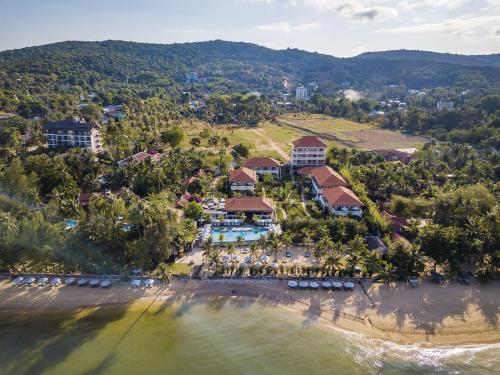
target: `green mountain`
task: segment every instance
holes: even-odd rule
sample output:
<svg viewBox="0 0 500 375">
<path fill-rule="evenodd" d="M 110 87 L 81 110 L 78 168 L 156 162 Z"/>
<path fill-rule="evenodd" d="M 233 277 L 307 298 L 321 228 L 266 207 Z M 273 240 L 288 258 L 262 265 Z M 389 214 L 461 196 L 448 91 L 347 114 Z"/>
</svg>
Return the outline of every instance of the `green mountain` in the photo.
<svg viewBox="0 0 500 375">
<path fill-rule="evenodd" d="M 455 55 L 418 51 L 392 51 L 367 53 L 351 58 L 340 58 L 293 49 L 275 50 L 252 44 L 216 40 L 207 42 L 174 44 L 168 45 L 119 41 L 87 42 L 70 41 L 40 46 L 0 52 L 0 88 L 6 92 L 23 79 L 45 85 L 51 82 L 56 82 L 83 87 L 133 85 L 174 89 L 184 82 L 186 72 L 196 71 L 202 79 L 201 84 L 211 89 L 224 91 L 252 89 L 281 88 L 284 79 L 297 83 L 315 82 L 332 88 L 341 87 L 341 82 L 348 82 L 356 89 L 378 89 L 386 85 L 403 84 L 411 88 L 428 88 L 442 86 L 495 89 L 500 87 L 500 55 L 470 56 Z"/>
</svg>

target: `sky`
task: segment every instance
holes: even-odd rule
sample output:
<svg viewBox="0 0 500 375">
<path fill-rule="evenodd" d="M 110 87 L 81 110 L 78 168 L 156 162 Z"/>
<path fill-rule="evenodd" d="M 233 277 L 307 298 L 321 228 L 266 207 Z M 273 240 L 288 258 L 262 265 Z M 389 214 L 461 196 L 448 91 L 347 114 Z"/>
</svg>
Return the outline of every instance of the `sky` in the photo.
<svg viewBox="0 0 500 375">
<path fill-rule="evenodd" d="M 276 49 L 295 48 L 342 57 L 357 55 L 363 52 L 398 49 L 413 49 L 466 54 L 500 53 L 500 0 L 269 0 L 0 0 L 0 50 L 12 49 L 67 40 L 124 40 L 141 42 L 166 43 L 203 41 L 218 39 L 250 42 Z"/>
</svg>

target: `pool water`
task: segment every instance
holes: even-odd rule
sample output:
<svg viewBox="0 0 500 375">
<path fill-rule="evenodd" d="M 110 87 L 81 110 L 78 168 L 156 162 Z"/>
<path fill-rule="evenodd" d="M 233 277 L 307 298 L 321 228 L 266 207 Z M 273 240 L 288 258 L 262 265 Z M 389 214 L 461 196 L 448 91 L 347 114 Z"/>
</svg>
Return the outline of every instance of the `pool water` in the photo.
<svg viewBox="0 0 500 375">
<path fill-rule="evenodd" d="M 78 220 L 70 219 L 66 219 L 65 221 L 64 219 L 65 228 L 69 230 L 69 229 L 76 228 L 74 227 L 78 226 L 79 222 Z"/>
<path fill-rule="evenodd" d="M 226 243 L 231 242 L 236 242 L 238 237 L 242 236 L 245 242 L 252 242 L 258 240 L 261 236 L 265 236 L 269 233 L 269 229 L 265 227 L 255 227 L 251 226 L 237 227 L 213 227 L 211 230 L 211 235 L 214 243 L 219 243 L 219 236 L 221 233 L 225 236 L 222 242 Z"/>
</svg>

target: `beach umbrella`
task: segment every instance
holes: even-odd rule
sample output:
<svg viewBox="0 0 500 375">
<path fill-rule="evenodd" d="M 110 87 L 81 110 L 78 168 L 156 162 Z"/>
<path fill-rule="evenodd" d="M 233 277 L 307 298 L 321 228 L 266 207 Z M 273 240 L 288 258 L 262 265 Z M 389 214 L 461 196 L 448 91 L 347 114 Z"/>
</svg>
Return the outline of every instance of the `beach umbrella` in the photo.
<svg viewBox="0 0 500 375">
<path fill-rule="evenodd" d="M 78 281 L 78 286 L 84 286 L 88 285 L 89 281 L 89 280 L 84 278 L 79 280 Z"/>
<path fill-rule="evenodd" d="M 354 284 L 353 283 L 348 281 L 349 282 L 345 282 L 344 284 L 344 288 L 346 289 L 350 289 L 349 290 L 354 288 Z"/>
<path fill-rule="evenodd" d="M 228 255 L 224 255 L 223 257 L 222 255 L 222 260 L 223 262 L 227 262 L 230 258 Z"/>
<path fill-rule="evenodd" d="M 315 289 L 319 288 L 319 284 L 316 282 L 310 282 L 309 285 L 311 288 Z"/>
<path fill-rule="evenodd" d="M 96 279 L 92 279 L 89 281 L 89 285 L 92 287 L 96 287 L 99 286 L 100 282 L 100 280 Z"/>
<path fill-rule="evenodd" d="M 131 271 L 132 274 L 137 275 L 142 273 L 142 268 L 133 268 Z"/>
<path fill-rule="evenodd" d="M 35 278 L 33 277 L 28 277 L 24 279 L 23 284 L 31 286 L 34 282 L 35 284 Z"/>
<path fill-rule="evenodd" d="M 264 265 L 260 262 L 255 262 L 254 265 L 254 267 L 259 268 L 260 268 Z"/>
<path fill-rule="evenodd" d="M 12 281 L 15 283 L 13 284 L 20 285 L 23 283 L 24 279 L 24 277 L 18 277 Z"/>
<path fill-rule="evenodd" d="M 327 281 L 325 281 L 321 283 L 321 286 L 326 289 L 330 289 L 332 287 L 332 283 Z"/>
<path fill-rule="evenodd" d="M 105 280 L 101 282 L 100 285 L 102 288 L 106 288 L 110 287 L 111 283 L 111 281 L 109 280 Z"/>
<path fill-rule="evenodd" d="M 224 265 L 224 268 L 229 269 L 231 268 L 231 264 L 228 262 L 226 262 L 222 265 Z"/>
<path fill-rule="evenodd" d="M 154 280 L 152 279 L 148 279 L 144 281 L 145 286 L 148 287 L 152 287 L 154 284 Z"/>
<path fill-rule="evenodd" d="M 38 279 L 38 284 L 42 285 L 43 286 L 47 284 L 49 280 L 48 279 L 47 277 L 42 277 Z"/>
<path fill-rule="evenodd" d="M 140 286 L 141 282 L 141 280 L 139 279 L 135 279 L 131 281 L 130 285 L 134 288 L 138 288 Z"/>
<path fill-rule="evenodd" d="M 298 284 L 300 288 L 307 288 L 309 287 L 309 283 L 306 281 L 302 281 Z"/>
<path fill-rule="evenodd" d="M 296 288 L 298 284 L 296 281 L 289 281 L 288 283 L 288 287 L 292 288 Z"/>
<path fill-rule="evenodd" d="M 61 279 L 56 277 L 56 278 L 51 279 L 50 284 L 50 285 L 55 286 L 59 285 L 61 283 Z"/>
<path fill-rule="evenodd" d="M 342 283 L 340 282 L 332 282 L 332 284 L 333 288 L 337 289 L 341 289 L 342 287 Z"/>
<path fill-rule="evenodd" d="M 267 255 L 262 255 L 264 256 L 260 256 L 262 257 L 260 258 L 263 263 L 267 263 L 269 258 Z"/>
<path fill-rule="evenodd" d="M 65 285 L 70 285 L 74 284 L 76 280 L 74 279 L 76 278 L 70 277 L 68 279 L 67 277 L 64 281 Z"/>
<path fill-rule="evenodd" d="M 272 269 L 275 270 L 279 268 L 279 265 L 276 263 L 272 263 L 271 266 Z"/>
<path fill-rule="evenodd" d="M 233 262 L 240 262 L 240 257 L 236 255 L 236 256 L 233 257 Z"/>
</svg>

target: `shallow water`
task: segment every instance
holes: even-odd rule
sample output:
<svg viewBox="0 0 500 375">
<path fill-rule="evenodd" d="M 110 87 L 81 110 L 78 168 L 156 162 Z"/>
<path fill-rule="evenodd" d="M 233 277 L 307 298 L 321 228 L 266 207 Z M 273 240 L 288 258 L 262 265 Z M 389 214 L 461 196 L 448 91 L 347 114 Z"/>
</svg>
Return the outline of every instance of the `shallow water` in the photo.
<svg viewBox="0 0 500 375">
<path fill-rule="evenodd" d="M 127 306 L 85 310 L 75 313 L 15 316 L 0 314 L 0 374 L 202 374 L 430 374 L 441 373 L 464 374 L 494 374 L 500 367 L 500 346 L 496 345 L 473 348 L 424 349 L 414 346 L 401 346 L 367 338 L 357 334 L 342 332 L 302 314 L 256 303 L 216 299 L 208 303 L 164 304 L 142 305 L 131 308 Z"/>
</svg>

